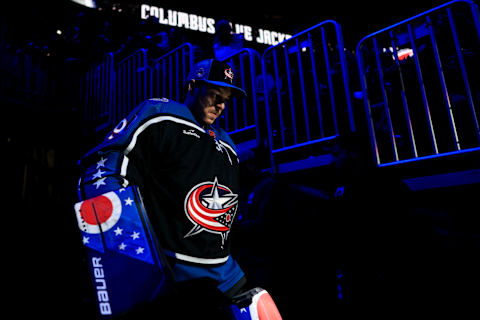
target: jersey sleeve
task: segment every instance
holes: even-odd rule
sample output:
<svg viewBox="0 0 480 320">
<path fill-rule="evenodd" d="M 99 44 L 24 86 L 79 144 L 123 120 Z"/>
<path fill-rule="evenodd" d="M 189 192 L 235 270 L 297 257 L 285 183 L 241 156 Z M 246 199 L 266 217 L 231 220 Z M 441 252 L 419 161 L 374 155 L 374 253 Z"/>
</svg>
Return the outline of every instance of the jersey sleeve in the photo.
<svg viewBox="0 0 480 320">
<path fill-rule="evenodd" d="M 79 162 L 80 177 L 78 184 L 78 194 L 79 200 L 89 199 L 107 192 L 117 190 L 131 185 L 135 185 L 142 188 L 144 181 L 144 176 L 149 169 L 149 165 L 147 156 L 152 140 L 162 139 L 159 135 L 153 136 L 149 130 L 139 130 L 148 118 L 160 109 L 162 104 L 156 101 L 147 100 L 135 109 L 112 130 L 101 143 L 86 154 Z M 142 137 L 138 136 L 138 131 L 142 131 Z"/>
<path fill-rule="evenodd" d="M 81 176 L 79 182 L 79 196 L 80 200 L 89 199 L 104 193 L 120 189 L 127 186 L 129 183 L 125 174 L 122 173 L 122 166 L 124 161 L 128 161 L 122 153 L 117 151 L 111 151 L 107 152 L 97 152 L 99 153 L 91 156 L 91 158 L 97 160 L 96 162 L 90 163 Z"/>
</svg>

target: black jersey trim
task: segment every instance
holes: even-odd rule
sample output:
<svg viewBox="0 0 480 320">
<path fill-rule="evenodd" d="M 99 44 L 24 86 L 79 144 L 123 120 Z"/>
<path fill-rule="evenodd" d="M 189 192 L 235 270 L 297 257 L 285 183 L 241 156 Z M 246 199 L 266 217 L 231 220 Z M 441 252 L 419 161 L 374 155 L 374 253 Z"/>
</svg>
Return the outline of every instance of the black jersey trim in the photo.
<svg viewBox="0 0 480 320">
<path fill-rule="evenodd" d="M 207 134 L 205 130 L 201 127 L 187 120 L 181 119 L 177 117 L 169 115 L 162 115 L 150 119 L 145 122 L 136 129 L 135 130 L 129 143 L 124 151 L 124 155 L 128 155 L 132 151 L 136 144 L 138 136 L 151 125 L 154 124 L 159 123 L 163 121 L 170 121 L 181 124 L 189 126 L 198 130 L 203 133 Z M 219 140 L 219 142 L 230 150 L 236 157 L 237 154 L 232 146 L 226 142 Z"/>
</svg>

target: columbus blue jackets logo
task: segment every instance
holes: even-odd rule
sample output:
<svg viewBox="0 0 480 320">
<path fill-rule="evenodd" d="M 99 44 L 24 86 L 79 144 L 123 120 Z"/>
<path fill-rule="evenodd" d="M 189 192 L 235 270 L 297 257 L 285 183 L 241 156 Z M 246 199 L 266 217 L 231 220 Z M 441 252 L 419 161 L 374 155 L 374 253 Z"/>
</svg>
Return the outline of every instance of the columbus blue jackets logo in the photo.
<svg viewBox="0 0 480 320">
<path fill-rule="evenodd" d="M 222 236 L 222 244 L 227 238 L 237 210 L 238 202 L 238 195 L 233 193 L 227 186 L 219 184 L 218 179 L 215 177 L 214 181 L 201 183 L 192 188 L 187 195 L 185 201 L 185 213 L 194 226 L 184 237 L 192 236 L 204 231 L 218 234 Z"/>
<path fill-rule="evenodd" d="M 229 68 L 224 71 L 225 76 L 225 80 L 227 80 L 232 84 L 233 84 L 234 74 L 231 68 Z"/>
</svg>

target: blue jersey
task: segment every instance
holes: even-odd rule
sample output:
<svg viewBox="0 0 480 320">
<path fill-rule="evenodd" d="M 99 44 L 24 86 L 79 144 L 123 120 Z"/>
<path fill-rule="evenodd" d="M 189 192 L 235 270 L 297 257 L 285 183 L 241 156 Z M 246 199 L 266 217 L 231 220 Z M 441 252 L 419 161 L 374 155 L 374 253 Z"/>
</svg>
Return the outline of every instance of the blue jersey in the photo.
<svg viewBox="0 0 480 320">
<path fill-rule="evenodd" d="M 221 264 L 227 261 L 229 254 L 229 235 L 238 207 L 238 175 L 239 163 L 234 143 L 222 129 L 211 127 L 204 128 L 196 120 L 187 106 L 163 98 L 146 100 L 134 110 L 109 133 L 103 142 L 85 155 L 79 162 L 83 172 L 79 184 L 79 200 L 87 199 L 132 185 L 137 186 L 142 194 L 145 208 L 160 245 L 166 254 L 187 262 L 210 265 Z"/>
</svg>

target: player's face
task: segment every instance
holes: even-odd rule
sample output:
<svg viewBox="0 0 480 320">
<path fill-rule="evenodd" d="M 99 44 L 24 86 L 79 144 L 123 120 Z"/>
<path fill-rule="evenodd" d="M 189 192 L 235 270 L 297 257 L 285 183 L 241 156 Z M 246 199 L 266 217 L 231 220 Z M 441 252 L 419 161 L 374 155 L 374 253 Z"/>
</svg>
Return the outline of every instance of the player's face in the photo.
<svg viewBox="0 0 480 320">
<path fill-rule="evenodd" d="M 225 101 L 229 99 L 231 95 L 231 89 L 227 87 L 212 87 L 204 85 L 197 89 L 198 93 L 195 110 L 197 119 L 201 121 L 207 125 L 211 125 L 221 114 L 225 108 Z"/>
</svg>

